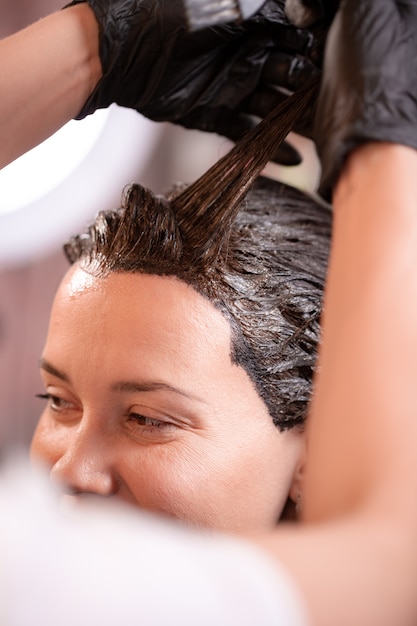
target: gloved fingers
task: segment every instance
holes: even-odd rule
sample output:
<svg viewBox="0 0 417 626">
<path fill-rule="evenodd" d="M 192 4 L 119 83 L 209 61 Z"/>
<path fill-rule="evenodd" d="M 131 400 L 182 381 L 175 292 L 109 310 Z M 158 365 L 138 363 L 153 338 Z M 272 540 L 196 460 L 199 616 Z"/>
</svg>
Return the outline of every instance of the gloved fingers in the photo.
<svg viewBox="0 0 417 626">
<path fill-rule="evenodd" d="M 300 153 L 288 142 L 284 141 L 277 147 L 275 151 L 271 160 L 279 165 L 288 166 L 296 166 L 302 163 L 302 157 Z"/>
<path fill-rule="evenodd" d="M 218 118 L 215 125 L 215 132 L 229 139 L 236 143 L 241 137 L 258 124 L 259 119 L 254 116 L 232 112 L 228 115 L 225 114 Z M 294 166 L 298 165 L 302 162 L 302 158 L 298 151 L 291 145 L 287 142 L 283 142 L 276 150 L 272 158 L 273 161 L 280 165 L 289 166 Z"/>
<path fill-rule="evenodd" d="M 301 55 L 307 55 L 312 48 L 314 41 L 314 36 L 310 31 L 283 23 L 277 23 L 268 25 L 271 32 L 272 42 L 281 50 L 285 50 L 286 52 L 297 53 Z M 263 32 L 265 32 L 266 24 L 265 26 Z"/>
<path fill-rule="evenodd" d="M 243 102 L 240 108 L 243 113 L 261 118 L 265 117 L 276 107 L 289 97 L 289 92 L 267 85 L 265 86 L 261 86 L 250 96 Z"/>
<path fill-rule="evenodd" d="M 289 93 L 269 86 L 265 86 L 260 88 L 251 96 L 244 101 L 240 107 L 243 114 L 264 118 L 275 108 L 289 97 Z M 312 138 L 313 134 L 314 120 L 315 111 L 313 109 L 305 111 L 295 126 L 293 130 L 298 133 L 308 138 Z"/>
<path fill-rule="evenodd" d="M 280 51 L 275 51 L 270 53 L 264 65 L 260 80 L 261 82 L 279 86 L 287 89 L 292 92 L 297 90 L 307 85 L 311 81 L 319 77 L 320 73 L 319 69 L 307 58 L 295 55 L 291 55 Z"/>
</svg>

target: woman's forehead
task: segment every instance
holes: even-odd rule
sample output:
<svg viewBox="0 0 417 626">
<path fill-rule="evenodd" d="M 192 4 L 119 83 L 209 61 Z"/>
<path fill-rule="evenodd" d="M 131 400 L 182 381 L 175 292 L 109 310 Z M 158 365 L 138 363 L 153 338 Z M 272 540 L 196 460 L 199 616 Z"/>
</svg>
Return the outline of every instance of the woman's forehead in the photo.
<svg viewBox="0 0 417 626">
<path fill-rule="evenodd" d="M 186 358 L 190 361 L 222 355 L 230 360 L 231 348 L 231 326 L 223 315 L 210 301 L 184 282 L 174 277 L 163 277 L 155 275 L 124 273 L 111 273 L 104 276 L 95 276 L 78 267 L 71 269 L 64 278 L 56 297 L 51 317 L 48 345 L 62 345 L 62 350 L 69 348 L 68 344 L 77 340 L 85 345 L 100 341 L 106 346 L 107 350 L 121 348 L 130 351 L 134 349 L 148 352 L 169 353 L 176 359 Z"/>
</svg>

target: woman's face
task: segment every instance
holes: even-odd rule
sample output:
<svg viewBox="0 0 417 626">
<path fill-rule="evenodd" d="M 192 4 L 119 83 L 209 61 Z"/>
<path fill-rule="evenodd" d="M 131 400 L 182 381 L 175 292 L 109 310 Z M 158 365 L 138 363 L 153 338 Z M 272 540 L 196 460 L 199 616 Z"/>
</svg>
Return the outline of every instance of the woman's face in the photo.
<svg viewBox="0 0 417 626">
<path fill-rule="evenodd" d="M 231 335 L 229 323 L 212 304 L 193 289 L 175 278 L 122 273 L 96 278 L 76 266 L 70 269 L 60 286 L 53 306 L 47 339 L 41 361 L 41 372 L 48 398 L 32 442 L 32 456 L 47 463 L 53 479 L 60 482 L 72 494 L 94 493 L 104 496 L 117 496 L 144 509 L 170 515 L 195 525 L 224 530 L 259 529 L 274 525 L 278 519 L 290 491 L 297 493 L 300 461 L 303 451 L 303 436 L 295 431 L 279 432 L 244 369 L 231 362 Z"/>
</svg>

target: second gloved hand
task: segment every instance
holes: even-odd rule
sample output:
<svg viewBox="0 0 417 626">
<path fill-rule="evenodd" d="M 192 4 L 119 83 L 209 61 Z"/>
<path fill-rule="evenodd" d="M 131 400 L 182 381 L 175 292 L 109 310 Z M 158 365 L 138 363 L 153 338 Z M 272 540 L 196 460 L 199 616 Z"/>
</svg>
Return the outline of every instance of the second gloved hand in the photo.
<svg viewBox="0 0 417 626">
<path fill-rule="evenodd" d="M 322 82 L 317 109 L 315 139 L 322 166 L 320 191 L 324 196 L 329 197 L 348 154 L 362 142 L 373 141 L 395 142 L 417 148 L 417 3 L 404 0 L 344 0 L 330 30 L 327 41 Z"/>
<path fill-rule="evenodd" d="M 100 37 L 100 55 L 104 76 L 78 116 L 83 117 L 114 102 L 122 106 L 135 109 L 147 117 L 157 121 L 169 121 L 188 127 L 221 134 L 236 141 L 290 93 L 306 86 L 320 74 L 312 59 L 315 43 L 313 33 L 291 25 L 284 14 L 284 0 L 268 0 L 257 14 L 241 24 L 231 24 L 208 28 L 195 32 L 187 31 L 180 0 L 76 0 L 72 4 L 87 1 L 98 21 Z M 274 159 L 286 165 L 296 164 L 301 161 L 294 149 L 284 145 Z M 311 130 L 307 124 L 305 135 Z"/>
</svg>

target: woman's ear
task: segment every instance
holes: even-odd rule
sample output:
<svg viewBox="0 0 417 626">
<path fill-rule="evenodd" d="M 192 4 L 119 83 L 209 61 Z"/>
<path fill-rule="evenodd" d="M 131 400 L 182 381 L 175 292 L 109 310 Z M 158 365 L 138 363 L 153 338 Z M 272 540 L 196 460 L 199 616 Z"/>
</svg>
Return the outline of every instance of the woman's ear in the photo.
<svg viewBox="0 0 417 626">
<path fill-rule="evenodd" d="M 307 453 L 305 437 L 303 437 L 303 442 L 302 447 L 298 461 L 296 465 L 289 493 L 289 497 L 295 504 L 298 513 L 302 504 L 303 488 L 305 472 L 307 457 Z"/>
<path fill-rule="evenodd" d="M 302 505 L 304 476 L 307 456 L 305 437 L 302 437 L 302 443 L 299 458 L 296 464 L 287 500 L 280 518 L 280 521 L 291 522 L 296 522 L 299 518 Z"/>
</svg>

